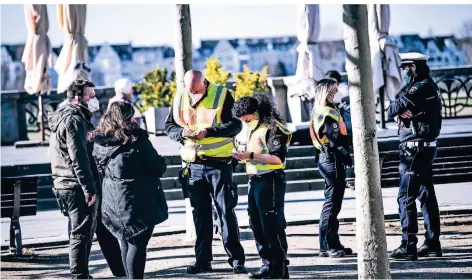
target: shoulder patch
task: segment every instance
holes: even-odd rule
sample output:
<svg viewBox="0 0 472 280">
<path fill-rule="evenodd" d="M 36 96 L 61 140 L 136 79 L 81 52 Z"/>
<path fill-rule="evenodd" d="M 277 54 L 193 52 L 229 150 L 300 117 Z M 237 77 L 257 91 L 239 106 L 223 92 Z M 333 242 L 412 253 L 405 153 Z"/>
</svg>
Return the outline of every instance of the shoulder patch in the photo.
<svg viewBox="0 0 472 280">
<path fill-rule="evenodd" d="M 412 94 L 413 93 L 417 91 L 418 89 L 418 87 L 414 86 L 413 86 L 409 89 L 408 93 Z"/>
<path fill-rule="evenodd" d="M 272 145 L 277 146 L 281 145 L 280 144 L 280 141 L 277 139 L 275 139 L 272 141 Z"/>
<path fill-rule="evenodd" d="M 334 131 L 336 132 L 339 131 L 339 127 L 338 123 L 334 123 L 331 125 L 333 130 Z"/>
</svg>

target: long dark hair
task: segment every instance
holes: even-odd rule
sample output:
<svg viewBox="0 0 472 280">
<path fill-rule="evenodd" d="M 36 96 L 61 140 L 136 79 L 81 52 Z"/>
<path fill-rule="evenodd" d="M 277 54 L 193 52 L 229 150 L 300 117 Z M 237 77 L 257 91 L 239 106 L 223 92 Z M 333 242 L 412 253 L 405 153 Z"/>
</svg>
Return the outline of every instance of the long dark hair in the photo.
<svg viewBox="0 0 472 280">
<path fill-rule="evenodd" d="M 257 93 L 250 97 L 243 97 L 236 101 L 233 108 L 233 113 L 235 117 L 243 117 L 241 116 L 257 113 L 259 118 L 259 122 L 268 126 L 271 128 L 277 128 L 277 121 L 285 125 L 285 123 L 276 109 L 274 103 L 270 99 L 267 93 Z"/>
<path fill-rule="evenodd" d="M 97 127 L 94 131 L 94 134 L 103 134 L 107 136 L 112 136 L 121 143 L 124 144 L 136 141 L 138 134 L 139 136 L 140 129 L 137 123 L 132 120 L 135 110 L 131 104 L 126 102 L 116 101 L 111 104 L 110 107 L 103 116 L 100 121 Z"/>
<path fill-rule="evenodd" d="M 273 128 L 277 127 L 277 121 L 285 125 L 285 123 L 282 119 L 274 104 L 270 99 L 267 93 L 254 93 L 253 98 L 257 100 L 258 104 L 258 110 L 257 110 L 260 122 L 260 123 L 265 124 Z"/>
</svg>

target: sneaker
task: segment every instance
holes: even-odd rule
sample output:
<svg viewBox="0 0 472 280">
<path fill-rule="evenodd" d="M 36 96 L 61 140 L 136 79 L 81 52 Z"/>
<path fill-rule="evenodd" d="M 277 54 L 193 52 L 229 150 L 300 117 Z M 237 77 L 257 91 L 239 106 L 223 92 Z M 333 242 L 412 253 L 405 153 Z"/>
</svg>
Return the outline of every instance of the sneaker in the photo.
<svg viewBox="0 0 472 280">
<path fill-rule="evenodd" d="M 390 257 L 394 259 L 408 260 L 413 261 L 417 260 L 417 256 L 418 256 L 416 244 L 411 245 L 407 245 L 407 243 L 403 241 L 402 240 L 402 244 L 397 248 L 390 253 Z"/>
<path fill-rule="evenodd" d="M 319 256 L 320 257 L 321 257 L 340 258 L 346 256 L 346 251 L 345 253 L 344 249 L 329 249 L 331 250 L 324 251 L 320 251 Z M 347 248 L 351 253 L 352 255 L 352 250 L 348 248 Z"/>
<path fill-rule="evenodd" d="M 205 272 L 210 272 L 212 271 L 212 267 L 210 263 L 204 264 L 199 264 L 197 263 L 193 265 L 187 267 L 187 274 L 197 274 Z"/>
<path fill-rule="evenodd" d="M 233 272 L 236 274 L 244 274 L 248 272 L 245 266 L 243 265 L 233 265 Z"/>
<path fill-rule="evenodd" d="M 266 277 L 269 277 L 270 273 L 270 267 L 267 265 L 263 265 L 257 272 L 251 273 L 248 274 L 249 279 L 262 279 Z"/>
<path fill-rule="evenodd" d="M 442 251 L 441 246 L 439 242 L 435 245 L 432 245 L 426 242 L 418 249 L 418 251 L 417 255 L 421 257 L 442 257 Z"/>
</svg>

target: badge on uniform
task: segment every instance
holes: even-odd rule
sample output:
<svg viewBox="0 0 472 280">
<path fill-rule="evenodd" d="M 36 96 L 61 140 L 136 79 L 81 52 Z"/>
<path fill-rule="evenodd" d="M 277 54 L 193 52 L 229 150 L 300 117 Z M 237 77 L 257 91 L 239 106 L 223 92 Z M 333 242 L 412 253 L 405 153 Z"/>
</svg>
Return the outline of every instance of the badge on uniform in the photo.
<svg viewBox="0 0 472 280">
<path fill-rule="evenodd" d="M 337 123 L 333 123 L 332 126 L 333 130 L 337 132 L 338 130 L 339 132 L 339 125 Z"/>
</svg>

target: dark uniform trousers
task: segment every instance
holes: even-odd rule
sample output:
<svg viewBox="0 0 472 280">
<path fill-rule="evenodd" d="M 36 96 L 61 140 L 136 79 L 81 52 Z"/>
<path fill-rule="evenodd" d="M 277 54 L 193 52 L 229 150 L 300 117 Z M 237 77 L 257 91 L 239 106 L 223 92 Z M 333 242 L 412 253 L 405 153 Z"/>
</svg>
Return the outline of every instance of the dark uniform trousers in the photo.
<svg viewBox="0 0 472 280">
<path fill-rule="evenodd" d="M 406 148 L 401 146 L 400 163 L 399 167 L 400 175 L 400 180 L 398 198 L 399 211 L 402 229 L 402 240 L 406 241 L 410 244 L 416 244 L 418 240 L 416 236 L 418 229 L 416 199 L 420 200 L 422 213 L 424 218 L 425 233 L 426 241 L 433 245 L 439 243 L 440 227 L 440 222 L 438 205 L 432 180 L 432 163 L 436 156 L 437 151 L 436 147 L 428 147 L 420 148 L 416 147 L 412 149 Z"/>
<path fill-rule="evenodd" d="M 244 251 L 239 239 L 239 228 L 236 216 L 234 210 L 237 204 L 237 187 L 232 185 L 232 175 L 233 177 L 232 165 L 224 163 L 208 164 L 193 163 L 188 165 L 190 172 L 188 184 L 188 193 L 191 204 L 193 208 L 193 214 L 197 237 L 195 248 L 196 260 L 197 264 L 206 264 L 212 260 L 213 221 L 212 214 L 212 197 L 214 201 L 222 227 L 222 237 L 225 250 L 229 257 L 228 261 L 231 266 L 236 265 L 243 265 L 245 261 Z"/>
<path fill-rule="evenodd" d="M 85 196 L 81 188 L 74 189 L 56 189 L 57 194 L 63 205 L 64 209 L 63 210 L 68 214 L 71 229 L 69 239 L 69 254 L 70 270 L 73 278 L 80 279 L 88 279 L 89 275 L 88 263 L 92 244 L 92 239 L 96 229 L 97 222 L 96 217 L 97 217 L 98 201 L 96 201 L 90 208 L 85 201 Z"/>
<path fill-rule="evenodd" d="M 258 251 L 264 265 L 274 264 L 279 265 L 286 262 L 288 245 L 285 231 L 286 223 L 284 212 L 284 203 L 286 187 L 286 180 L 284 170 L 277 170 L 266 174 L 260 175 L 251 175 L 249 181 L 248 204 L 248 212 L 251 226 Z"/>
<path fill-rule="evenodd" d="M 326 251 L 332 249 L 339 249 L 344 248 L 340 242 L 338 233 L 339 227 L 339 221 L 337 217 L 341 209 L 343 199 L 346 186 L 345 180 L 346 172 L 346 168 L 338 156 L 337 158 L 333 152 L 329 154 L 322 152 L 319 157 L 318 168 L 325 181 L 325 189 L 324 193 L 325 199 L 320 218 L 319 227 L 319 231 L 320 251 Z"/>
</svg>

